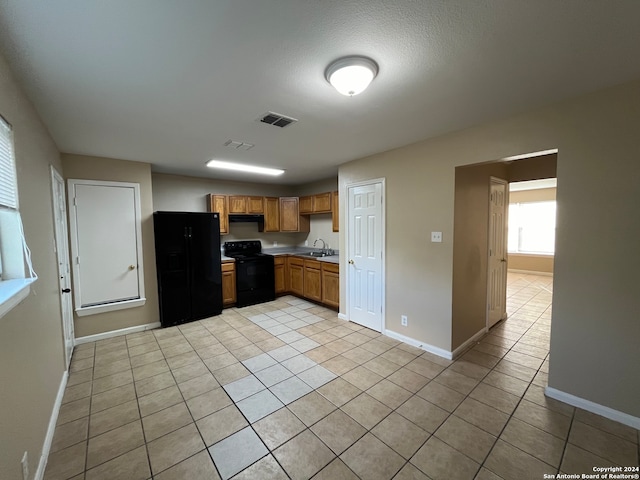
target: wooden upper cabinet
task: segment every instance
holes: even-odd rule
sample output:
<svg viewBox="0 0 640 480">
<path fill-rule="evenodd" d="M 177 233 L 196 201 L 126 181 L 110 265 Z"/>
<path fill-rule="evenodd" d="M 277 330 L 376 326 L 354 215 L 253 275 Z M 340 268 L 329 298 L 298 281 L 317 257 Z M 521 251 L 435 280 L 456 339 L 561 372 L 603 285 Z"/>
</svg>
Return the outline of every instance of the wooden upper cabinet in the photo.
<svg viewBox="0 0 640 480">
<path fill-rule="evenodd" d="M 339 200 L 338 191 L 334 191 L 332 194 L 332 200 L 331 198 L 332 206 L 332 228 L 333 232 L 339 232 Z"/>
<path fill-rule="evenodd" d="M 277 197 L 264 197 L 264 214 L 265 218 L 264 225 L 264 232 L 280 232 L 280 199 Z"/>
<path fill-rule="evenodd" d="M 306 215 L 320 213 L 332 213 L 332 191 L 318 194 L 300 197 L 299 200 L 299 213 L 302 215 Z"/>
<path fill-rule="evenodd" d="M 207 197 L 207 212 L 215 212 L 219 213 L 220 227 L 220 234 L 229 234 L 228 213 L 228 199 L 226 195 L 220 195 L 208 194 Z"/>
<path fill-rule="evenodd" d="M 261 196 L 248 196 L 247 199 L 247 213 L 252 214 L 265 214 L 264 206 L 265 198 Z"/>
<path fill-rule="evenodd" d="M 332 200 L 331 202 L 332 195 L 331 191 L 325 193 L 317 194 L 313 196 L 313 213 L 330 213 L 332 210 Z"/>
<path fill-rule="evenodd" d="M 280 232 L 309 232 L 310 230 L 309 216 L 301 216 L 299 212 L 299 201 L 298 197 L 279 197 L 280 207 Z"/>
<path fill-rule="evenodd" d="M 299 197 L 299 213 L 302 214 L 309 214 L 313 213 L 313 197 L 311 196 L 302 196 L 304 197 Z"/>
<path fill-rule="evenodd" d="M 229 197 L 229 214 L 264 214 L 264 197 L 260 196 L 253 196 L 231 195 Z"/>
<path fill-rule="evenodd" d="M 229 211 L 228 209 L 229 214 L 243 214 L 247 213 L 247 196 L 242 196 L 231 195 L 228 197 Z"/>
</svg>

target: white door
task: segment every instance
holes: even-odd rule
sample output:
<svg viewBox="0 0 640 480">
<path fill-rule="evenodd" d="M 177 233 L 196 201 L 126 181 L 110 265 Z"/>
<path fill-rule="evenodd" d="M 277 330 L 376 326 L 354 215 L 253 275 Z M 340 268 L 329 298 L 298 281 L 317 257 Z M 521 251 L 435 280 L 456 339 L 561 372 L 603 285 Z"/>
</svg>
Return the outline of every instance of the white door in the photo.
<svg viewBox="0 0 640 480">
<path fill-rule="evenodd" d="M 65 188 L 63 179 L 59 173 L 51 166 L 52 184 L 52 191 L 55 234 L 55 248 L 57 256 L 63 329 L 65 350 L 65 358 L 67 369 L 68 369 L 73 351 L 74 343 L 74 327 L 71 294 L 71 278 L 69 256 L 68 236 L 66 202 Z"/>
<path fill-rule="evenodd" d="M 348 187 L 348 214 L 347 221 L 348 269 L 347 276 L 348 300 L 347 304 L 349 320 L 377 331 L 381 332 L 383 325 L 383 314 L 382 310 L 383 294 L 383 235 L 384 229 L 383 206 L 383 183 L 377 181 L 373 183 Z"/>
<path fill-rule="evenodd" d="M 489 242 L 488 261 L 487 321 L 487 329 L 502 319 L 506 318 L 507 259 L 507 218 L 508 194 L 507 181 L 491 177 L 490 182 L 488 242 Z"/>
<path fill-rule="evenodd" d="M 113 182 L 94 182 L 70 180 L 70 197 L 73 204 L 72 217 L 72 249 L 74 253 L 74 295 L 76 311 L 81 315 L 83 308 L 121 302 L 141 298 L 140 286 L 142 280 L 139 276 L 141 257 L 138 204 L 136 185 Z"/>
</svg>

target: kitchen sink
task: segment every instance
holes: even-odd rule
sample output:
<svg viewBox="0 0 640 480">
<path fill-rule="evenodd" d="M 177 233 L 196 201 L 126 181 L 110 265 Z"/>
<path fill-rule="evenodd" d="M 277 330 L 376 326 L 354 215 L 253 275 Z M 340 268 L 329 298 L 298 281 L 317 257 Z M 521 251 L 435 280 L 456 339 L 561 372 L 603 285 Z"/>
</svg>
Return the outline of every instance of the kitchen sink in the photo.
<svg viewBox="0 0 640 480">
<path fill-rule="evenodd" d="M 327 254 L 323 252 L 319 252 L 314 251 L 306 253 L 306 255 L 314 257 L 323 257 L 327 256 Z"/>
</svg>

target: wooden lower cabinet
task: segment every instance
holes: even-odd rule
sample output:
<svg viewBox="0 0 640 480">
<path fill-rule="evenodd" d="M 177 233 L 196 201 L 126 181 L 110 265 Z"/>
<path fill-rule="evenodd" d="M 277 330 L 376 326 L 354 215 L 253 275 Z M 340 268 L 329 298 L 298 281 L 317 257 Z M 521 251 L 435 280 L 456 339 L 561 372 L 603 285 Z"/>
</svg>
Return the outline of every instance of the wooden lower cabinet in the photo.
<svg viewBox="0 0 640 480">
<path fill-rule="evenodd" d="M 340 296 L 339 265 L 328 263 L 322 263 L 322 303 L 337 308 L 339 307 Z"/>
<path fill-rule="evenodd" d="M 319 261 L 313 260 L 304 260 L 304 297 L 313 300 L 320 302 L 322 299 L 322 286 L 321 265 Z"/>
<path fill-rule="evenodd" d="M 236 303 L 236 281 L 235 264 L 231 262 L 222 264 L 222 287 L 223 307 L 227 307 Z"/>
<path fill-rule="evenodd" d="M 286 274 L 286 264 L 285 257 L 280 257 L 276 256 L 274 259 L 274 267 L 275 287 L 275 291 L 276 295 L 285 293 L 287 291 Z"/>
<path fill-rule="evenodd" d="M 288 268 L 289 280 L 288 284 L 290 292 L 296 295 L 303 297 L 304 295 L 304 260 L 299 258 L 293 257 L 288 257 Z"/>
<path fill-rule="evenodd" d="M 274 261 L 276 294 L 288 293 L 320 303 L 333 308 L 339 308 L 340 296 L 339 264 L 292 256 L 285 257 L 276 257 Z"/>
</svg>

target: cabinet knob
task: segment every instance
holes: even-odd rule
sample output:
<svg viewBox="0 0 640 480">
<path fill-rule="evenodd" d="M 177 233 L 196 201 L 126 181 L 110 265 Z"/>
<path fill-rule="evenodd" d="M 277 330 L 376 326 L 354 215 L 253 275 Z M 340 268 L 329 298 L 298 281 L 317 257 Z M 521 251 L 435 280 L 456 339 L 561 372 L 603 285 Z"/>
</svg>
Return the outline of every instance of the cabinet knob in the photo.
<svg viewBox="0 0 640 480">
<path fill-rule="evenodd" d="M 136 268 L 135 265 L 129 265 L 129 270 L 134 270 Z"/>
</svg>

